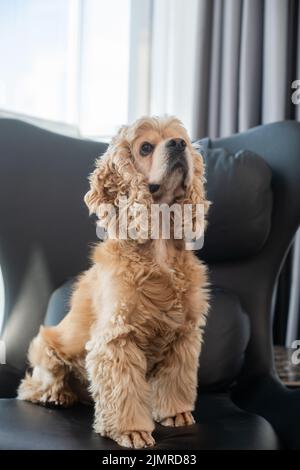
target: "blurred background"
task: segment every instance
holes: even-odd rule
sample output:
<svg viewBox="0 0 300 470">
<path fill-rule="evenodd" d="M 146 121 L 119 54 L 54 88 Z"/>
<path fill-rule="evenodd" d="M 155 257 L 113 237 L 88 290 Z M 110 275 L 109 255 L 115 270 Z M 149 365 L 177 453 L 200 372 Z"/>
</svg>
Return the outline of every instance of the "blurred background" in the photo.
<svg viewBox="0 0 300 470">
<path fill-rule="evenodd" d="M 75 136 L 107 141 L 119 126 L 145 114 L 175 114 L 183 121 L 193 139 L 209 136 L 213 138 L 243 131 L 260 124 L 289 119 L 300 120 L 300 11 L 299 0 L 0 0 L 0 116 L 17 117 L 58 132 Z M 279 344 L 291 344 L 292 340 L 299 337 L 300 238 L 298 234 L 284 267 L 278 284 L 274 323 L 274 341 Z M 0 281 L 0 317 L 3 288 Z"/>
<path fill-rule="evenodd" d="M 0 109 L 4 112 L 15 113 L 43 120 L 45 125 L 70 133 L 95 138 L 105 138 L 113 134 L 118 126 L 145 114 L 171 113 L 181 117 L 194 139 L 208 134 L 212 137 L 227 135 L 263 123 L 279 120 L 300 118 L 300 107 L 294 106 L 291 100 L 293 82 L 300 78 L 300 13 L 298 0 L 0 0 Z"/>
</svg>

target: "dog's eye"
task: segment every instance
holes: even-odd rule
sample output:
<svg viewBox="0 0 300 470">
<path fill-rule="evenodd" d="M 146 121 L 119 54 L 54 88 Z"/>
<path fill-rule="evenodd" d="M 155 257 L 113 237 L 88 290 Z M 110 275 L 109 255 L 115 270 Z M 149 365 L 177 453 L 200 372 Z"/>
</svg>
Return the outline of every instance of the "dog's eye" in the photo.
<svg viewBox="0 0 300 470">
<path fill-rule="evenodd" d="M 141 146 L 140 149 L 140 153 L 142 156 L 146 156 L 150 154 L 153 150 L 154 146 L 148 142 L 144 142 Z"/>
</svg>

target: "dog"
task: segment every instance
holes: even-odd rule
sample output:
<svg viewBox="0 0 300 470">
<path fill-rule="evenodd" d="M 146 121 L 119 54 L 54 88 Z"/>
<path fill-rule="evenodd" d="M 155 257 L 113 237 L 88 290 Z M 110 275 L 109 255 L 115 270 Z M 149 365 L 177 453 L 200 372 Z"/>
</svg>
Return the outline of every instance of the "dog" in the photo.
<svg viewBox="0 0 300 470">
<path fill-rule="evenodd" d="M 36 403 L 69 406 L 81 399 L 77 384 L 88 389 L 95 406 L 94 430 L 101 435 L 114 439 L 120 446 L 139 448 L 156 445 L 152 435 L 155 421 L 165 426 L 186 426 L 194 423 L 193 412 L 197 390 L 197 372 L 204 328 L 209 305 L 209 293 L 206 267 L 191 250 L 185 250 L 186 242 L 171 235 L 169 239 L 144 237 L 148 229 L 138 231 L 135 238 L 126 239 L 111 235 L 117 223 L 110 220 L 106 224 L 107 238 L 94 247 L 91 268 L 78 277 L 70 302 L 70 311 L 58 325 L 53 327 L 41 327 L 39 333 L 30 344 L 28 358 L 31 370 L 27 372 L 18 389 L 18 398 Z M 105 154 L 97 160 L 95 169 L 90 176 L 90 189 L 84 198 L 90 212 L 98 215 L 102 206 L 110 204 L 116 211 L 118 221 L 121 217 L 120 198 L 126 198 L 125 210 L 127 214 L 133 204 L 138 203 L 150 210 L 151 204 L 202 205 L 207 213 L 209 204 L 205 194 L 204 162 L 201 155 L 192 144 L 182 123 L 174 117 L 144 117 L 129 126 L 123 126 L 112 140 Z M 130 219 L 132 223 L 141 228 L 141 219 L 137 216 Z M 197 218 L 192 210 L 192 223 Z"/>
</svg>

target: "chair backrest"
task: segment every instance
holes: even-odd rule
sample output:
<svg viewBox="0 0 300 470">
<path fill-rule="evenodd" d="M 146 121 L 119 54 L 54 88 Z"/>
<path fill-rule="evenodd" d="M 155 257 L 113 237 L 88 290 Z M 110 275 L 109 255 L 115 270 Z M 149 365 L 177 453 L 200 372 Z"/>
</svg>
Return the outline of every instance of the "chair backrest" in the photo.
<svg viewBox="0 0 300 470">
<path fill-rule="evenodd" d="M 87 267 L 90 243 L 96 240 L 95 228 L 83 203 L 83 197 L 88 187 L 87 177 L 97 156 L 105 151 L 106 144 L 60 136 L 17 120 L 0 119 L 0 260 L 5 286 L 5 307 L 6 321 L 3 337 L 7 346 L 7 357 L 12 366 L 19 369 L 23 368 L 28 344 L 43 320 L 50 294 L 58 286 Z M 231 154 L 245 148 L 263 157 L 272 173 L 272 190 L 273 196 L 271 226 L 263 245 L 257 253 L 237 259 L 226 260 L 217 258 L 212 261 L 204 249 L 203 255 L 210 263 L 211 279 L 213 284 L 231 291 L 238 296 L 244 311 L 249 315 L 251 328 L 250 342 L 247 349 L 241 381 L 248 380 L 250 376 L 272 372 L 272 301 L 277 279 L 286 254 L 300 221 L 300 125 L 294 122 L 283 122 L 258 127 L 234 136 L 209 142 L 211 148 L 225 147 Z M 219 238 L 214 234 L 217 243 Z"/>
<path fill-rule="evenodd" d="M 96 240 L 94 223 L 89 218 L 83 199 L 88 187 L 87 175 L 91 172 L 95 158 L 106 150 L 105 144 L 61 136 L 17 120 L 7 119 L 0 119 L 0 264 L 4 281 L 5 293 L 5 326 L 3 334 L 7 350 L 6 356 L 11 366 L 17 368 L 24 367 L 26 352 L 30 340 L 36 333 L 44 317 L 49 297 L 55 288 L 87 267 L 89 258 L 89 244 Z"/>
<path fill-rule="evenodd" d="M 299 226 L 300 220 L 300 124 L 294 121 L 286 121 L 257 127 L 243 133 L 215 140 L 210 142 L 211 148 L 224 148 L 233 153 L 246 149 L 256 153 L 262 157 L 272 171 L 272 177 L 271 186 L 273 195 L 271 225 L 270 232 L 264 245 L 257 254 L 238 260 L 215 262 L 210 265 L 212 283 L 233 291 L 239 298 L 244 311 L 249 315 L 251 331 L 250 341 L 246 353 L 243 371 L 239 380 L 241 385 L 255 376 L 274 372 L 272 344 L 272 318 L 274 293 L 281 268 L 290 245 Z M 254 196 L 250 192 L 249 199 Z M 242 205 L 239 211 L 243 211 Z M 239 216 L 237 212 L 237 222 Z"/>
</svg>

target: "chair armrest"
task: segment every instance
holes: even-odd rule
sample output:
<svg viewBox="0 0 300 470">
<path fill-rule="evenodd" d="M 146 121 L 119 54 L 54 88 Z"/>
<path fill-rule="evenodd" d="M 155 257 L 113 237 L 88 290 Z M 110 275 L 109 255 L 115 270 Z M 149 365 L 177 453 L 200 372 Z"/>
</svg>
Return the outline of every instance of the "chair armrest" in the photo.
<svg viewBox="0 0 300 470">
<path fill-rule="evenodd" d="M 16 397 L 17 392 L 17 388 L 19 384 L 22 377 L 22 373 L 18 370 L 7 364 L 0 364 L 0 398 L 11 398 Z"/>
<path fill-rule="evenodd" d="M 289 449 L 300 449 L 300 434 L 298 431 L 300 416 L 300 389 L 292 390 L 285 387 L 276 376 L 270 375 L 264 377 L 258 378 L 245 386 L 241 389 L 234 390 L 232 396 L 234 403 L 244 410 L 258 414 L 266 419 L 272 425 L 285 447 Z"/>
</svg>

